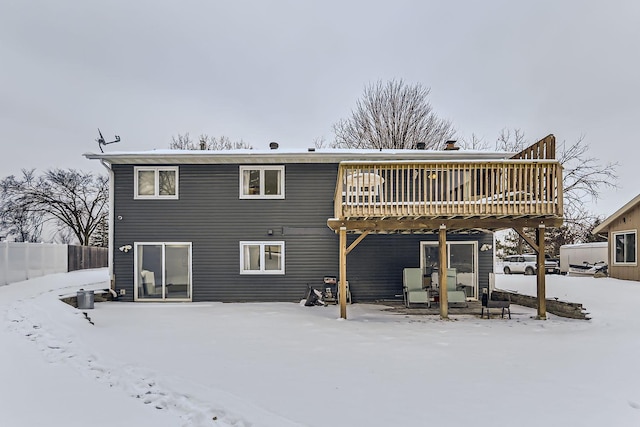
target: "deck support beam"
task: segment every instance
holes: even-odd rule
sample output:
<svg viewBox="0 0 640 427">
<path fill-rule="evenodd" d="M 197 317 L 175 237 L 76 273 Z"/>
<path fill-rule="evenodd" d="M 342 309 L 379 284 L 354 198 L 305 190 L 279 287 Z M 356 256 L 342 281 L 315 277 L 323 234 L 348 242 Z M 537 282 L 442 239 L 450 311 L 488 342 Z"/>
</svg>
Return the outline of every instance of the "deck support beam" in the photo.
<svg viewBox="0 0 640 427">
<path fill-rule="evenodd" d="M 536 241 L 538 249 L 537 252 L 537 319 L 542 320 L 546 320 L 546 287 L 545 278 L 546 278 L 544 241 L 545 237 L 545 225 L 540 225 L 536 230 Z"/>
<path fill-rule="evenodd" d="M 346 304 L 347 295 L 346 290 L 346 276 L 347 246 L 346 227 L 340 227 L 339 232 L 339 241 L 340 253 L 339 268 L 340 270 L 339 287 L 340 318 L 347 319 Z"/>
<path fill-rule="evenodd" d="M 448 319 L 448 306 L 447 283 L 447 259 L 446 226 L 442 224 L 439 229 L 439 269 L 438 273 L 440 313 L 441 319 Z"/>
<path fill-rule="evenodd" d="M 561 227 L 563 218 L 524 218 L 508 216 L 504 218 L 427 218 L 398 220 L 394 218 L 348 219 L 331 218 L 327 220 L 327 226 L 336 232 L 342 227 L 346 227 L 352 233 L 363 233 L 367 230 L 371 233 L 395 233 L 399 231 L 406 231 L 435 233 L 442 224 L 446 225 L 448 231 L 461 230 L 471 230 L 494 231 L 508 228 L 521 229 L 525 227 L 536 228 L 543 223 L 548 227 Z"/>
<path fill-rule="evenodd" d="M 365 231 L 357 238 L 352 243 L 346 250 L 346 254 L 348 255 L 370 232 L 369 231 Z"/>
<path fill-rule="evenodd" d="M 539 242 L 535 241 L 528 236 L 524 231 L 522 227 L 514 227 L 513 229 L 525 242 L 531 246 L 535 253 L 539 253 Z M 544 244 L 543 247 L 544 248 Z M 544 249 L 543 250 L 544 253 Z"/>
</svg>

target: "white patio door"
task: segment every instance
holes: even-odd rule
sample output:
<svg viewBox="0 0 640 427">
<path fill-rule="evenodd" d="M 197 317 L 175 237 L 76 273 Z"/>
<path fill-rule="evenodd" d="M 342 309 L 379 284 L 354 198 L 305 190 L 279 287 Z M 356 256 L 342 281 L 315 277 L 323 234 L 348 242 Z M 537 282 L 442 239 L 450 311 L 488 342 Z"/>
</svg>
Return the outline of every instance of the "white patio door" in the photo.
<svg viewBox="0 0 640 427">
<path fill-rule="evenodd" d="M 191 243 L 155 243 L 135 243 L 134 249 L 135 263 L 135 287 L 134 300 L 155 300 L 190 301 L 192 288 L 191 277 Z"/>
<path fill-rule="evenodd" d="M 468 298 L 478 298 L 478 291 L 477 242 L 473 241 L 466 242 L 447 242 L 447 262 L 448 268 L 455 268 L 457 278 L 456 283 L 457 287 L 465 291 Z M 439 247 L 438 242 L 421 242 L 421 254 L 420 258 L 421 268 L 426 268 L 439 269 L 440 264 L 439 257 Z"/>
</svg>

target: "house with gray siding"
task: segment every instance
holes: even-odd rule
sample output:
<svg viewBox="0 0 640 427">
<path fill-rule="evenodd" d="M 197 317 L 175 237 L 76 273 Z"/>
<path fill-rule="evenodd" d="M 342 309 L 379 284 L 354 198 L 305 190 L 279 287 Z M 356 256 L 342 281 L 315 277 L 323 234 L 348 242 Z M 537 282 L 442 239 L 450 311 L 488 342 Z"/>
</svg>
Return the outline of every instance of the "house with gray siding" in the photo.
<svg viewBox="0 0 640 427">
<path fill-rule="evenodd" d="M 402 299 L 402 271 L 408 267 L 438 267 L 440 260 L 438 225 L 451 224 L 446 241 L 447 268 L 457 268 L 459 285 L 465 288 L 468 298 L 479 298 L 493 270 L 493 233 L 501 219 L 514 215 L 502 196 L 513 193 L 513 175 L 504 175 L 511 153 L 469 151 L 290 149 L 213 151 L 158 150 L 143 152 L 87 153 L 85 157 L 102 161 L 110 173 L 110 270 L 112 285 L 124 301 L 211 301 L 234 302 L 300 301 L 305 295 L 308 285 L 321 287 L 324 276 L 338 276 L 344 266 L 353 302 Z M 346 231 L 346 243 L 351 247 L 347 263 L 342 267 L 339 230 Z M 472 217 L 488 219 L 487 226 L 467 220 Z M 534 220 L 537 225 L 545 215 L 541 212 Z M 384 221 L 393 217 L 395 226 Z M 490 213 L 498 205 L 502 210 Z"/>
</svg>

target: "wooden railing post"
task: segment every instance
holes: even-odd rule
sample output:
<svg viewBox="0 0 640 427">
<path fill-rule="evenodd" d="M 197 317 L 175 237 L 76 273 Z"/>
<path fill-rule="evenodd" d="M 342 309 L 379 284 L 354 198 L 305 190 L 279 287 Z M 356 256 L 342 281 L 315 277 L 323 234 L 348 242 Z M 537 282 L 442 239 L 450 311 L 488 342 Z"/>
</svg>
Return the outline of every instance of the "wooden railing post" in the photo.
<svg viewBox="0 0 640 427">
<path fill-rule="evenodd" d="M 339 284 L 340 313 L 340 317 L 343 319 L 347 319 L 346 304 L 347 295 L 346 288 L 346 276 L 347 248 L 346 227 L 340 227 L 339 232 L 340 257 L 339 264 L 340 275 Z"/>
<path fill-rule="evenodd" d="M 544 240 L 545 236 L 545 225 L 540 225 L 536 230 L 536 237 L 538 249 L 537 258 L 537 319 L 546 320 L 546 285 L 545 280 L 546 276 L 545 265 L 545 244 Z"/>
<path fill-rule="evenodd" d="M 339 164 L 338 169 L 336 187 L 334 195 L 334 218 L 343 218 L 343 194 L 344 190 L 343 183 L 345 179 L 345 175 L 344 166 L 340 165 Z"/>
<path fill-rule="evenodd" d="M 438 273 L 440 313 L 442 319 L 448 319 L 448 305 L 447 282 L 447 267 L 448 269 L 447 256 L 446 227 L 445 225 L 441 225 L 439 231 L 439 269 Z"/>
</svg>

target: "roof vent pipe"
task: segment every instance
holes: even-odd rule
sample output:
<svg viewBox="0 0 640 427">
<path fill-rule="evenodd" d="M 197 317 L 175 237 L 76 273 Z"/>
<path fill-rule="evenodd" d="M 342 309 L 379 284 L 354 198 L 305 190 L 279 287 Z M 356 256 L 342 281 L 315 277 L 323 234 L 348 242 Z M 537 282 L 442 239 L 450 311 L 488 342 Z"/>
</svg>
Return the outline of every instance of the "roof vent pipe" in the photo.
<svg viewBox="0 0 640 427">
<path fill-rule="evenodd" d="M 277 142 L 271 142 L 269 145 L 269 146 L 271 150 L 275 150 L 278 149 L 279 145 Z"/>
<path fill-rule="evenodd" d="M 424 142 L 419 142 L 416 144 L 416 148 L 420 150 L 425 150 L 426 148 L 426 143 Z"/>
<path fill-rule="evenodd" d="M 444 149 L 445 150 L 458 150 L 461 148 L 457 146 L 456 145 L 457 140 L 448 140 Z"/>
</svg>

